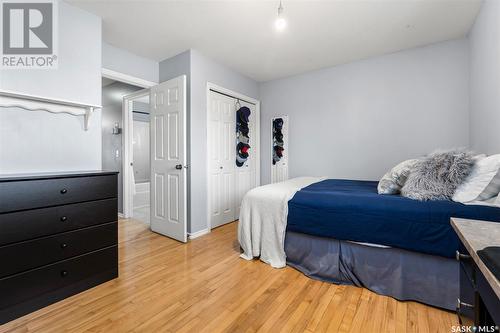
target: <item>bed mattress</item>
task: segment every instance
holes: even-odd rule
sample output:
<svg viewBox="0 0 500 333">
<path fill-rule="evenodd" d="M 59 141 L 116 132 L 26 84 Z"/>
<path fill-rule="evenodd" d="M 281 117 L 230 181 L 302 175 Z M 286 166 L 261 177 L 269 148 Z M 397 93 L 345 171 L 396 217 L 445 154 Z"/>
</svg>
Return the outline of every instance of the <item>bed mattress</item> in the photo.
<svg viewBox="0 0 500 333">
<path fill-rule="evenodd" d="M 450 218 L 455 217 L 500 222 L 500 208 L 487 206 L 473 205 L 466 205 L 450 201 L 430 201 L 422 202 L 395 195 L 378 195 L 377 190 L 377 181 L 362 181 L 329 179 L 308 186 L 298 191 L 288 203 L 287 231 L 351 241 L 379 244 L 403 249 L 452 258 L 459 247 L 459 241 L 450 224 Z"/>
</svg>

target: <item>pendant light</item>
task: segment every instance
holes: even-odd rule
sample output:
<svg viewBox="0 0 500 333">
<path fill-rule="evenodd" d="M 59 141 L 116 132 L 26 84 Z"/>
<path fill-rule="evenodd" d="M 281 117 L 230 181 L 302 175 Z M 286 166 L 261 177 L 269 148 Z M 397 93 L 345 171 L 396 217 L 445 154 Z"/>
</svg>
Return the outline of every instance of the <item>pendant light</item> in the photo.
<svg viewBox="0 0 500 333">
<path fill-rule="evenodd" d="M 284 17 L 283 13 L 284 9 L 282 3 L 282 1 L 280 0 L 279 6 L 278 9 L 278 13 L 277 18 L 275 22 L 275 28 L 279 31 L 283 31 L 286 27 L 287 23 Z"/>
</svg>

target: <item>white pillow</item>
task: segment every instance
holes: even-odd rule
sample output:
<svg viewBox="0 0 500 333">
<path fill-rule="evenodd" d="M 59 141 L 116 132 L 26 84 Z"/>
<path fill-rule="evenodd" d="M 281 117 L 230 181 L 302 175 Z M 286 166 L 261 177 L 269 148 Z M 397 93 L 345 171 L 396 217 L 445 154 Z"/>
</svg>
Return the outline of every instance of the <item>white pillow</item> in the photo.
<svg viewBox="0 0 500 333">
<path fill-rule="evenodd" d="M 478 159 L 471 173 L 464 182 L 456 190 L 453 197 L 453 201 L 464 203 L 472 201 L 480 201 L 489 199 L 498 195 L 500 191 L 500 154 L 496 154 L 480 159 Z"/>
<path fill-rule="evenodd" d="M 498 200 L 498 197 L 494 197 L 492 198 L 487 200 L 479 201 L 473 201 L 464 203 L 464 204 L 469 205 L 476 205 L 487 206 L 496 207 L 500 207 L 500 200 Z"/>
<path fill-rule="evenodd" d="M 419 159 L 412 159 L 401 162 L 384 175 L 379 182 L 377 189 L 379 194 L 399 194 L 401 189 L 406 181 L 411 170 L 418 160 Z"/>
<path fill-rule="evenodd" d="M 487 155 L 485 154 L 477 154 L 479 155 L 475 155 L 473 158 L 475 161 L 476 162 L 483 159 L 487 157 Z"/>
</svg>

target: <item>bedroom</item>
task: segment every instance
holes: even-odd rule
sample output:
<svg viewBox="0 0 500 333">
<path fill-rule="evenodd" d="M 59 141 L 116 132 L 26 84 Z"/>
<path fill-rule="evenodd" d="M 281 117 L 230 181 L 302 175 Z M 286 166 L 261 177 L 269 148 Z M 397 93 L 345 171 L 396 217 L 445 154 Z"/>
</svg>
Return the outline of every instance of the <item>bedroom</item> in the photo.
<svg viewBox="0 0 500 333">
<path fill-rule="evenodd" d="M 2 62 L 0 77 L 0 242 L 1 273 L 0 332 L 21 331 L 243 331 L 451 331 L 476 326 L 488 328 L 499 324 L 498 258 L 500 206 L 497 187 L 500 149 L 499 74 L 500 3 L 494 0 L 294 1 L 180 1 L 176 2 L 46 1 L 52 13 L 51 41 L 32 24 L 28 31 L 51 49 L 52 64 L 40 62 L 40 68 L 22 68 L 23 62 Z M 150 95 L 150 224 L 134 219 L 134 131 L 131 99 Z M 122 98 L 122 117 L 115 136 L 122 141 L 119 165 L 105 171 L 105 160 L 116 160 L 116 150 L 102 148 L 113 129 L 106 124 L 103 78 L 143 88 Z M 26 2 L 3 0 L 2 59 L 25 59 L 34 50 L 15 51 L 24 41 L 12 33 Z M 31 9 L 43 16 L 47 7 Z M 489 242 L 475 248 L 485 237 Z"/>
</svg>

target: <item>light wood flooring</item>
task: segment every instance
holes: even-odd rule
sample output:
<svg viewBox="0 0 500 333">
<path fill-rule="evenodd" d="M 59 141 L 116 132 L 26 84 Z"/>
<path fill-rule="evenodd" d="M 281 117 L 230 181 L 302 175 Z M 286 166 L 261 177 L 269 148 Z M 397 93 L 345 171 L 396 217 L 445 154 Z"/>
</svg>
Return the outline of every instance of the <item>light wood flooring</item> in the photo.
<svg viewBox="0 0 500 333">
<path fill-rule="evenodd" d="M 381 296 L 362 288 L 335 285 L 312 280 L 291 268 L 275 269 L 256 260 L 250 262 L 240 259 L 236 233 L 236 223 L 223 226 L 185 245 L 150 232 L 144 224 L 133 220 L 120 220 L 120 277 L 116 279 L 1 326 L 0 332 L 222 332 L 451 332 L 451 325 L 459 325 L 456 316 L 452 313 L 413 302 L 399 302 L 389 297 Z"/>
</svg>

